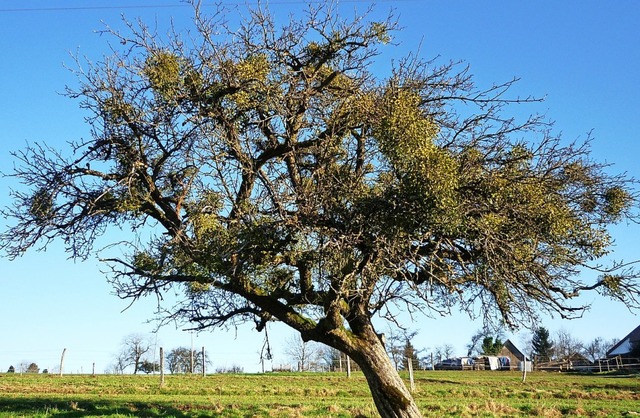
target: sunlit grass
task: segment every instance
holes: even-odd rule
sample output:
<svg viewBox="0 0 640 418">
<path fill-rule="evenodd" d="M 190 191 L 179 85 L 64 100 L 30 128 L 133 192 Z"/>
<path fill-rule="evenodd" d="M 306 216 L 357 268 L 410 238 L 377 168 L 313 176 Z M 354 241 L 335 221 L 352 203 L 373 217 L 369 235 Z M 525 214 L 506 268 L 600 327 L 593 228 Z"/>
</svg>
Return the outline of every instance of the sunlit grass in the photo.
<svg viewBox="0 0 640 418">
<path fill-rule="evenodd" d="M 160 387 L 159 376 L 70 376 L 0 374 L 0 417 L 151 417 L 239 417 L 377 417 L 365 379 L 360 373 L 348 378 L 342 374 L 304 373 L 271 374 L 259 375 L 166 376 L 164 386 Z M 583 417 L 638 416 L 640 412 L 640 377 L 636 376 L 572 375 L 554 373 L 530 373 L 523 384 L 519 373 L 503 372 L 487 372 L 431 371 L 416 373 L 416 400 L 425 417 Z"/>
</svg>

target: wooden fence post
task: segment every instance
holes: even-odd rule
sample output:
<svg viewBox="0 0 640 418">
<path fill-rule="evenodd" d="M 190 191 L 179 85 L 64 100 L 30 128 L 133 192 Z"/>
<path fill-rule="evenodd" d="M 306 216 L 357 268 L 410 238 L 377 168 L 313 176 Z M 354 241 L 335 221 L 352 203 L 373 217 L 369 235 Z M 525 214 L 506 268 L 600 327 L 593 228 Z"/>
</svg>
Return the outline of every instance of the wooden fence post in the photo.
<svg viewBox="0 0 640 418">
<path fill-rule="evenodd" d="M 413 372 L 412 359 L 411 358 L 407 358 L 407 364 L 409 373 L 410 385 L 410 389 L 412 393 L 415 392 L 415 387 L 414 376 Z"/>
<path fill-rule="evenodd" d="M 206 364 L 205 359 L 206 357 L 205 352 L 205 348 L 203 345 L 201 354 L 202 358 L 202 376 L 205 377 L 206 373 Z"/>
<path fill-rule="evenodd" d="M 60 376 L 63 376 L 64 356 L 65 358 L 66 348 L 64 348 L 61 356 L 60 367 Z"/>
<path fill-rule="evenodd" d="M 163 347 L 160 347 L 159 351 L 160 359 L 160 387 L 163 387 L 164 385 L 164 354 Z"/>
</svg>

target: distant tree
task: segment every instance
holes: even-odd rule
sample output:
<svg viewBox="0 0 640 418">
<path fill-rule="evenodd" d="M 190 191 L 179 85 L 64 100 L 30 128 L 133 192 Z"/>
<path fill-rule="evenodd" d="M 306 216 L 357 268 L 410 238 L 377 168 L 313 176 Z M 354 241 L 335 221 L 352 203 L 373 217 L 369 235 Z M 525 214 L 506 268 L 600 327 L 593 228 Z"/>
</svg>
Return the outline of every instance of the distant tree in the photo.
<svg viewBox="0 0 640 418">
<path fill-rule="evenodd" d="M 522 347 L 522 352 L 527 356 L 532 359 L 534 357 L 533 353 L 532 342 L 533 334 L 533 330 L 527 330 L 529 331 L 523 332 L 519 335 L 519 346 Z"/>
<path fill-rule="evenodd" d="M 419 368 L 423 370 L 428 370 L 433 368 L 433 357 L 432 353 L 428 352 L 429 350 L 428 348 L 424 348 L 420 351 L 424 354 L 420 357 L 419 362 Z"/>
<path fill-rule="evenodd" d="M 203 367 L 202 356 L 201 352 L 191 351 L 191 349 L 184 347 L 178 347 L 169 351 L 166 358 L 167 367 L 170 373 L 174 374 L 191 372 L 191 363 L 193 360 L 193 373 L 202 373 Z M 207 353 L 205 353 L 205 361 L 204 366 L 210 365 L 210 361 Z"/>
<path fill-rule="evenodd" d="M 417 331 L 403 330 L 398 329 L 398 330 L 391 329 L 385 336 L 385 347 L 389 356 L 392 360 L 396 369 L 399 370 L 406 368 L 406 354 L 405 350 L 407 343 L 411 341 L 417 334 Z"/>
<path fill-rule="evenodd" d="M 349 359 L 347 355 L 343 353 L 338 350 L 331 347 L 325 346 L 321 351 L 320 360 L 326 367 L 330 371 L 343 371 L 347 370 L 347 362 L 350 361 L 350 366 L 351 371 L 356 371 L 360 370 L 358 365 Z"/>
<path fill-rule="evenodd" d="M 327 371 L 336 371 L 340 370 L 341 359 L 342 353 L 338 350 L 328 346 L 326 346 L 321 349 L 320 358 L 321 363 L 322 363 Z"/>
<path fill-rule="evenodd" d="M 284 352 L 296 365 L 298 371 L 307 371 L 315 367 L 322 357 L 322 347 L 317 343 L 303 340 L 299 335 L 296 335 L 286 340 L 286 345 Z"/>
<path fill-rule="evenodd" d="M 494 333 L 489 329 L 480 329 L 471 338 L 470 342 L 467 346 L 467 355 L 469 356 L 481 354 L 495 355 L 499 352 L 503 344 L 503 334 L 500 330 Z"/>
<path fill-rule="evenodd" d="M 42 374 L 48 374 L 49 373 L 48 369 L 44 369 L 42 372 Z"/>
<path fill-rule="evenodd" d="M 390 332 L 386 337 L 386 343 L 385 347 L 387 352 L 393 363 L 396 370 L 400 370 L 403 357 L 403 347 L 404 339 L 401 333 L 394 332 Z"/>
<path fill-rule="evenodd" d="M 550 336 L 549 331 L 543 327 L 539 327 L 534 330 L 531 342 L 532 348 L 532 353 L 537 360 L 541 362 L 547 362 L 551 360 L 553 356 L 554 350 L 554 346 Z"/>
<path fill-rule="evenodd" d="M 121 345 L 121 349 L 116 358 L 116 362 L 119 368 L 125 368 L 131 366 L 133 367 L 133 374 L 137 374 L 143 361 L 145 360 L 145 356 L 151 352 L 152 344 L 148 338 L 140 334 L 130 334 L 124 338 Z"/>
<path fill-rule="evenodd" d="M 328 371 L 338 371 L 342 370 L 344 363 L 345 355 L 338 350 L 334 348 L 326 346 L 321 351 L 321 361 L 324 365 Z"/>
<path fill-rule="evenodd" d="M 470 343 L 467 344 L 467 356 L 471 356 L 475 354 L 479 354 L 482 350 L 480 346 L 482 341 L 486 334 L 484 330 L 479 330 L 474 334 L 472 335 Z"/>
<path fill-rule="evenodd" d="M 450 344 L 443 344 L 445 345 L 440 345 L 435 347 L 435 353 L 434 353 L 437 360 L 437 361 L 441 361 L 445 359 L 451 358 L 454 352 L 454 347 Z"/>
<path fill-rule="evenodd" d="M 25 371 L 26 373 L 30 373 L 35 374 L 39 373 L 40 369 L 36 363 L 30 363 L 26 370 Z"/>
<path fill-rule="evenodd" d="M 243 367 L 236 364 L 231 365 L 233 366 L 227 367 L 225 366 L 216 368 L 216 373 L 225 374 L 240 374 L 244 372 L 244 368 Z"/>
<path fill-rule="evenodd" d="M 504 344 L 500 337 L 497 337 L 485 336 L 482 341 L 481 349 L 483 354 L 490 355 L 497 355 L 500 351 Z"/>
<path fill-rule="evenodd" d="M 161 371 L 160 370 L 160 365 L 158 362 L 147 360 L 142 360 L 138 368 L 138 371 L 148 374 Z"/>
<path fill-rule="evenodd" d="M 576 356 L 582 356 L 584 352 L 584 343 L 571 335 L 569 331 L 565 329 L 561 329 L 556 332 L 556 337 L 554 341 L 554 355 L 556 360 L 564 360 L 569 361 L 576 358 Z"/>
<path fill-rule="evenodd" d="M 607 344 L 602 337 L 596 337 L 591 341 L 584 346 L 584 353 L 587 358 L 593 362 L 606 357 L 606 353 L 608 348 Z"/>
<path fill-rule="evenodd" d="M 7 373 L 15 373 L 15 368 L 12 364 L 7 371 Z"/>
<path fill-rule="evenodd" d="M 410 339 L 406 339 L 403 349 L 403 360 L 401 365 L 401 369 L 408 369 L 408 361 L 411 361 L 413 371 L 414 370 L 418 370 L 420 365 L 419 354 L 418 350 L 416 350 L 412 343 Z"/>
<path fill-rule="evenodd" d="M 128 354 L 123 351 L 121 351 L 115 355 L 113 363 L 109 367 L 106 372 L 112 374 L 123 374 L 128 366 Z"/>
</svg>

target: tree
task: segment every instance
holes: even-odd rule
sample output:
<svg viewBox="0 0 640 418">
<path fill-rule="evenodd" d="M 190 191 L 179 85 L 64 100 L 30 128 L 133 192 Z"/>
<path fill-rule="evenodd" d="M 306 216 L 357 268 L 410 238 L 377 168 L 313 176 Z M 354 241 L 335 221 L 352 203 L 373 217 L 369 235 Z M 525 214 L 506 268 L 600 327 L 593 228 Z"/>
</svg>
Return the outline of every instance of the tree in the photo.
<svg viewBox="0 0 640 418">
<path fill-rule="evenodd" d="M 485 332 L 482 330 L 478 330 L 473 336 L 472 334 L 471 340 L 469 344 L 467 344 L 467 356 L 471 356 L 475 354 L 479 354 L 481 350 L 479 346 L 479 344 L 485 336 Z"/>
<path fill-rule="evenodd" d="M 483 354 L 496 356 L 494 355 L 498 355 L 503 346 L 503 343 L 499 336 L 497 337 L 485 336 L 482 341 L 481 349 Z"/>
<path fill-rule="evenodd" d="M 106 372 L 114 374 L 124 374 L 125 371 L 129 364 L 128 365 L 127 354 L 122 351 L 115 356 L 114 361 L 110 366 Z"/>
<path fill-rule="evenodd" d="M 325 364 L 327 370 L 332 371 L 337 371 L 342 372 L 347 370 L 347 362 L 350 362 L 349 367 L 350 371 L 359 371 L 358 365 L 354 363 L 343 353 L 336 349 L 331 347 L 326 346 L 321 349 L 320 356 L 320 361 Z"/>
<path fill-rule="evenodd" d="M 553 348 L 554 350 L 553 342 L 551 341 L 549 332 L 545 327 L 540 327 L 535 330 L 534 331 L 531 342 L 534 358 L 541 362 L 546 362 L 550 361 L 553 355 Z"/>
<path fill-rule="evenodd" d="M 408 362 L 411 361 L 413 371 L 414 370 L 418 370 L 420 361 L 419 358 L 419 353 L 411 343 L 410 339 L 406 339 L 405 344 L 403 348 L 403 359 L 402 369 L 408 369 Z"/>
<path fill-rule="evenodd" d="M 599 337 L 595 337 L 591 342 L 587 343 L 584 347 L 584 352 L 588 359 L 594 362 L 606 358 L 606 353 L 609 347 L 603 338 Z"/>
<path fill-rule="evenodd" d="M 26 369 L 25 371 L 26 373 L 35 374 L 39 373 L 40 369 L 38 365 L 35 363 L 30 363 Z"/>
<path fill-rule="evenodd" d="M 584 351 L 584 344 L 579 340 L 575 338 L 565 329 L 557 330 L 556 338 L 554 342 L 554 354 L 556 359 L 570 361 L 574 359 L 578 356 L 581 356 Z"/>
<path fill-rule="evenodd" d="M 346 359 L 343 353 L 336 349 L 331 347 L 325 346 L 321 351 L 320 356 L 320 360 L 325 366 L 327 371 L 343 371 Z"/>
<path fill-rule="evenodd" d="M 193 373 L 202 373 L 203 367 L 202 357 L 201 353 L 193 352 L 189 348 L 183 347 L 179 347 L 171 350 L 167 355 L 167 365 L 169 372 L 173 374 L 182 373 L 189 373 L 191 370 L 191 363 L 193 358 Z M 205 366 L 211 363 L 206 352 L 205 354 Z"/>
<path fill-rule="evenodd" d="M 440 345 L 435 347 L 435 356 L 437 360 L 438 361 L 442 361 L 442 360 L 451 358 L 454 352 L 454 347 L 450 344 L 446 343 L 448 344 Z"/>
<path fill-rule="evenodd" d="M 133 374 L 137 374 L 138 371 L 142 371 L 141 366 L 146 359 L 145 356 L 151 352 L 152 345 L 148 338 L 139 334 L 131 334 L 123 338 L 121 350 L 116 359 L 116 368 L 120 368 L 123 371 L 126 367 L 133 366 Z"/>
<path fill-rule="evenodd" d="M 394 18 L 373 22 L 364 15 L 346 21 L 333 11 L 331 3 L 311 3 L 307 15 L 282 26 L 261 5 L 235 28 L 226 22 L 224 10 L 205 16 L 195 7 L 195 27 L 186 40 L 177 35 L 162 38 L 143 25 L 130 24 L 127 32 L 112 31 L 114 55 L 78 70 L 80 86 L 67 90 L 87 113 L 92 136 L 72 142 L 68 150 L 56 150 L 45 143 L 29 145 L 17 154 L 13 175 L 25 185 L 12 191 L 13 205 L 1 212 L 13 222 L 0 237 L 0 245 L 11 259 L 60 238 L 73 258 L 89 258 L 99 237 L 109 240 L 109 226 L 131 232 L 130 251 L 103 253 L 117 295 L 134 300 L 153 294 L 162 305 L 164 293 L 184 292 L 183 303 L 160 308 L 167 321 L 191 321 L 196 329 L 220 326 L 231 321 L 254 321 L 259 332 L 271 321 L 281 321 L 300 333 L 304 341 L 318 341 L 344 352 L 360 366 L 368 382 L 377 409 L 383 417 L 419 417 L 419 410 L 387 355 L 371 318 L 379 314 L 393 320 L 399 311 L 447 313 L 457 304 L 471 314 L 512 326 L 533 321 L 540 310 L 578 318 L 585 307 L 574 305 L 578 295 L 591 290 L 636 308 L 638 304 L 637 272 L 619 263 L 606 268 L 597 260 L 608 252 L 612 241 L 607 228 L 613 223 L 633 218 L 637 199 L 631 180 L 594 161 L 586 143 L 564 143 L 541 116 L 520 120 L 510 115 L 510 104 L 534 101 L 508 97 L 514 80 L 484 88 L 476 87 L 466 66 L 423 60 L 415 55 L 395 62 L 388 74 L 372 73 L 376 56 L 398 28 Z M 583 271 L 591 267 L 598 273 L 594 282 L 585 282 Z"/>
<path fill-rule="evenodd" d="M 160 365 L 158 362 L 146 360 L 142 360 L 138 367 L 138 371 L 140 371 L 146 374 L 148 374 L 161 371 L 160 370 Z"/>
<path fill-rule="evenodd" d="M 295 336 L 286 340 L 286 346 L 284 352 L 296 365 L 298 371 L 308 371 L 317 366 L 322 357 L 322 350 L 320 346 L 313 342 L 305 341 L 299 336 Z"/>
<path fill-rule="evenodd" d="M 216 373 L 240 374 L 242 374 L 244 371 L 243 367 L 236 364 L 231 365 L 233 366 L 227 367 L 228 366 L 219 367 L 216 369 Z"/>
<path fill-rule="evenodd" d="M 496 336 L 492 336 L 489 329 L 480 329 L 471 338 L 470 342 L 467 346 L 467 355 L 470 356 L 476 354 L 484 354 L 495 355 L 499 353 L 503 345 L 503 340 L 504 336 L 502 332 L 498 331 Z"/>
<path fill-rule="evenodd" d="M 405 352 L 407 343 L 417 335 L 417 331 L 411 331 L 404 329 L 396 330 L 390 329 L 390 332 L 384 337 L 385 341 L 385 346 L 389 355 L 393 362 L 397 371 L 406 368 L 406 355 L 410 353 Z"/>
<path fill-rule="evenodd" d="M 7 371 L 7 373 L 15 373 L 15 368 L 12 364 Z"/>
</svg>

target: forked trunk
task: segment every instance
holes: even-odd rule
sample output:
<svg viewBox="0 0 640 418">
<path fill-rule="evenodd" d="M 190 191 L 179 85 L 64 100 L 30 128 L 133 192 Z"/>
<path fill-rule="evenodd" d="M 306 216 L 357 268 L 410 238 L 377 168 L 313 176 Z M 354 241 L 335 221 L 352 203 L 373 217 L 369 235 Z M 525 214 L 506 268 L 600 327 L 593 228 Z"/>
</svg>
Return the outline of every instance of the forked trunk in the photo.
<svg viewBox="0 0 640 418">
<path fill-rule="evenodd" d="M 352 358 L 361 368 L 366 378 L 376 406 L 382 418 L 418 418 L 422 416 L 411 394 L 395 369 L 382 344 L 374 333 L 373 337 L 369 336 L 366 343 L 359 345 L 357 352 L 352 353 Z"/>
</svg>

